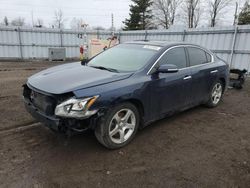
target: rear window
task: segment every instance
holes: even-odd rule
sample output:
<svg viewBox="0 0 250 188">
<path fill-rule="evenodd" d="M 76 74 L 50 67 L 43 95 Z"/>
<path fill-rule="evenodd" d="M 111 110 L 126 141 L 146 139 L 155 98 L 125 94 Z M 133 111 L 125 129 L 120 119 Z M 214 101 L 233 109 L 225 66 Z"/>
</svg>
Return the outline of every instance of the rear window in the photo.
<svg viewBox="0 0 250 188">
<path fill-rule="evenodd" d="M 206 52 L 203 50 L 198 48 L 192 47 L 188 47 L 187 50 L 189 55 L 190 65 L 191 66 L 193 66 L 203 64 L 208 62 Z"/>
</svg>

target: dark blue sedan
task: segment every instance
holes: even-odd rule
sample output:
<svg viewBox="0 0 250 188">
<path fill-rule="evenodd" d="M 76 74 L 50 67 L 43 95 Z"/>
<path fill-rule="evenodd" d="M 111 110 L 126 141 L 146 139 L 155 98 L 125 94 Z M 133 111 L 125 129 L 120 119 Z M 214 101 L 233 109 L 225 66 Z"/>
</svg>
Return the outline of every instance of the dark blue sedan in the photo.
<svg viewBox="0 0 250 188">
<path fill-rule="evenodd" d="M 76 132 L 80 132 L 90 129 L 94 130 L 96 137 L 101 144 L 108 148 L 113 149 L 122 147 L 129 143 L 134 137 L 138 129 L 146 126 L 155 121 L 170 115 L 204 103 L 207 107 L 215 107 L 220 103 L 223 94 L 228 85 L 229 67 L 224 61 L 220 59 L 210 51 L 200 46 L 183 43 L 151 42 L 128 42 L 130 43 L 121 44 L 107 50 L 91 59 L 84 65 L 78 62 L 61 65 L 40 72 L 30 77 L 25 85 L 23 94 L 26 108 L 32 115 L 33 117 L 42 122 L 51 129 L 68 133 Z"/>
</svg>

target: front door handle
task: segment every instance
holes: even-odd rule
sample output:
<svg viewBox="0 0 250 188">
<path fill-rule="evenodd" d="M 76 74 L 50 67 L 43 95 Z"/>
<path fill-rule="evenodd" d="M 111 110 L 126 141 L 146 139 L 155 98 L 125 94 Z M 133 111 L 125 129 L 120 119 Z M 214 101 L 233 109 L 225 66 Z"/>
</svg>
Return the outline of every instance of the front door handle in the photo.
<svg viewBox="0 0 250 188">
<path fill-rule="evenodd" d="M 188 80 L 192 78 L 192 76 L 186 76 L 182 79 L 184 80 Z"/>
<path fill-rule="evenodd" d="M 219 72 L 217 71 L 219 70 L 214 70 L 209 73 L 213 74 Z"/>
</svg>

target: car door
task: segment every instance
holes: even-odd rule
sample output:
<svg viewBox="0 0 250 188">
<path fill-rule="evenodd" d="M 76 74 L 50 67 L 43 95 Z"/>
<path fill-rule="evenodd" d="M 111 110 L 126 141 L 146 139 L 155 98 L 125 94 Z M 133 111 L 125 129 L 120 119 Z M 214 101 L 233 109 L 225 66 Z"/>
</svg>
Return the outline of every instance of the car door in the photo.
<svg viewBox="0 0 250 188">
<path fill-rule="evenodd" d="M 164 64 L 174 64 L 179 68 L 178 72 L 172 73 L 157 73 L 152 75 L 151 90 L 151 101 L 152 109 L 157 109 L 156 112 L 151 112 L 156 116 L 160 114 L 168 114 L 180 110 L 188 105 L 190 99 L 191 77 L 191 71 L 187 67 L 187 58 L 186 53 L 184 47 L 175 47 L 168 50 L 161 58 L 156 65 L 157 66 Z"/>
<path fill-rule="evenodd" d="M 192 102 L 193 104 L 197 104 L 202 102 L 207 99 L 208 96 L 210 92 L 210 87 L 216 78 L 214 77 L 217 75 L 217 71 L 214 67 L 214 65 L 212 61 L 212 56 L 202 49 L 197 47 L 191 47 L 186 47 L 188 53 L 190 70 L 191 70 L 192 82 L 192 90 L 191 88 L 192 96 Z"/>
</svg>

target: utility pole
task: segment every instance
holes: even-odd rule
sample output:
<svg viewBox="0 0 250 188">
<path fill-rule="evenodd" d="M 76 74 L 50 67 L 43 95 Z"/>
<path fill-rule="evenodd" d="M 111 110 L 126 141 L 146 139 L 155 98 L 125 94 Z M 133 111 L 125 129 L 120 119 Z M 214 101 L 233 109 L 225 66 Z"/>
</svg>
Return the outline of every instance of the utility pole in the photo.
<svg viewBox="0 0 250 188">
<path fill-rule="evenodd" d="M 32 23 L 32 27 L 34 27 L 34 23 L 33 10 L 31 12 Z"/>
<path fill-rule="evenodd" d="M 114 36 L 114 16 L 112 12 L 111 17 L 111 24 L 112 36 Z"/>
<path fill-rule="evenodd" d="M 84 58 L 87 58 L 88 54 L 88 49 L 87 34 L 87 28 L 88 24 L 84 23 L 82 23 L 81 26 L 84 30 L 84 42 L 83 46 L 84 50 Z"/>
<path fill-rule="evenodd" d="M 238 23 L 238 3 L 236 0 L 236 4 L 234 17 L 234 21 L 233 25 L 237 25 Z"/>
</svg>

